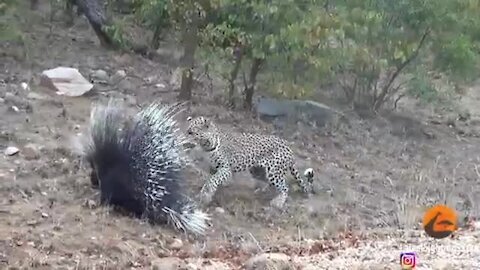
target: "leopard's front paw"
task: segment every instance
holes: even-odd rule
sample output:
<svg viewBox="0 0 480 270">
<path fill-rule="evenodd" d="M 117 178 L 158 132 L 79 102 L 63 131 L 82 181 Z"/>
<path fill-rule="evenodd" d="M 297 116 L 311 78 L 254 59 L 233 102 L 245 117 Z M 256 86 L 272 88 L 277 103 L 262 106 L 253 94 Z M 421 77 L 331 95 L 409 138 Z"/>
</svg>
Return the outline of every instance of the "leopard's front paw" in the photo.
<svg viewBox="0 0 480 270">
<path fill-rule="evenodd" d="M 211 203 L 211 202 L 213 198 L 213 192 L 201 192 L 199 198 L 200 204 L 204 205 L 205 206 Z"/>
<path fill-rule="evenodd" d="M 312 183 L 306 183 L 302 188 L 304 193 L 309 197 L 312 194 L 314 194 L 314 191 Z"/>
</svg>

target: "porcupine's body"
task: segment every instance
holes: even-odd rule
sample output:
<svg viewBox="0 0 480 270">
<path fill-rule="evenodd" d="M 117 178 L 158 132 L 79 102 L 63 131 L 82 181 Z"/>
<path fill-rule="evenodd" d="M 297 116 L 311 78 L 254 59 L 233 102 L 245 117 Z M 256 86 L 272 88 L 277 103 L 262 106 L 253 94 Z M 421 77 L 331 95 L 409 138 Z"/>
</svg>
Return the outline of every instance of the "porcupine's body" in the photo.
<svg viewBox="0 0 480 270">
<path fill-rule="evenodd" d="M 173 118 L 176 106 L 169 106 L 163 107 L 158 104 L 152 104 L 139 112 L 133 117 L 127 117 L 125 109 L 117 103 L 110 100 L 107 105 L 95 105 L 91 112 L 89 129 L 81 150 L 83 156 L 92 167 L 91 181 L 93 185 L 98 184 L 101 195 L 101 202 L 119 206 L 136 215 L 145 217 L 152 222 L 171 222 L 178 229 L 197 234 L 203 234 L 206 228 L 207 215 L 196 208 L 196 204 L 183 194 L 182 188 L 183 176 L 182 172 L 186 164 L 182 149 L 183 137 L 176 127 L 176 123 Z"/>
</svg>

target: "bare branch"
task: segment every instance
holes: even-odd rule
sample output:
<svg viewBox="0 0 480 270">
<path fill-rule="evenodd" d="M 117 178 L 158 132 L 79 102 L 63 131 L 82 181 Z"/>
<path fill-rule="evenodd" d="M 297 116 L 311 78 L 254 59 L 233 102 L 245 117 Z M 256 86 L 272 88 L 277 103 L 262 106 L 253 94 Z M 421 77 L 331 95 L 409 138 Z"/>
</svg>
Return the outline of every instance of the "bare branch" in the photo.
<svg viewBox="0 0 480 270">
<path fill-rule="evenodd" d="M 397 105 L 400 100 L 405 96 L 405 94 L 401 94 L 395 99 L 394 104 L 394 110 L 397 109 Z"/>
<path fill-rule="evenodd" d="M 399 65 L 393 74 L 390 78 L 388 82 L 383 88 L 381 93 L 379 97 L 374 105 L 374 109 L 375 111 L 379 109 L 386 97 L 392 84 L 400 74 L 406 66 L 418 56 L 420 50 L 423 46 L 425 42 L 426 39 L 430 33 L 430 29 L 428 28 L 427 28 L 421 38 L 416 49 L 414 51 L 404 62 Z"/>
</svg>

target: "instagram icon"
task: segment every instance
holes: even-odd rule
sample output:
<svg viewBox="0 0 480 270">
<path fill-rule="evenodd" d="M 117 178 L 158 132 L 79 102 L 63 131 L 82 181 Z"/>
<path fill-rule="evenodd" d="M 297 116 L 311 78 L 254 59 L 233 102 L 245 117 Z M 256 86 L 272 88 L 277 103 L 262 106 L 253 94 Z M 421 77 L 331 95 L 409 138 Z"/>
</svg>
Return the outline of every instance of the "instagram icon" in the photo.
<svg viewBox="0 0 480 270">
<path fill-rule="evenodd" d="M 413 252 L 402 252 L 400 255 L 400 261 L 401 269 L 415 269 L 416 264 L 416 260 L 417 258 L 415 253 Z"/>
</svg>

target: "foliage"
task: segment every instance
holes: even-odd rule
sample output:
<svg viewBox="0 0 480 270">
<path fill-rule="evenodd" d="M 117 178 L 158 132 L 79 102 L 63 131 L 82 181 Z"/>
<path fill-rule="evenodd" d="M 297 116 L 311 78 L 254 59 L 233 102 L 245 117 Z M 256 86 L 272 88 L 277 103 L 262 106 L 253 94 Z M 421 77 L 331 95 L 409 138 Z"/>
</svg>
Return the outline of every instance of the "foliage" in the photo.
<svg viewBox="0 0 480 270">
<path fill-rule="evenodd" d="M 133 3 L 135 13 L 140 20 L 147 28 L 153 32 L 152 41 L 152 46 L 156 48 L 159 46 L 160 35 L 162 30 L 166 29 L 171 26 L 170 16 L 169 11 L 170 6 L 169 5 L 171 2 L 168 0 L 134 0 Z"/>
<path fill-rule="evenodd" d="M 181 39 L 184 48 L 193 48 L 188 52 L 189 64 L 184 67 L 192 70 L 196 47 L 186 43 L 198 42 L 201 57 L 226 80 L 228 100 L 232 101 L 237 83 L 243 83 L 245 99 L 254 92 L 256 82 L 282 96 L 300 98 L 309 96 L 324 82 L 340 84 L 349 103 L 354 107 L 361 106 L 377 111 L 390 100 L 408 94 L 426 101 L 435 100 L 436 91 L 431 82 L 430 70 L 446 75 L 448 80 L 460 84 L 474 78 L 477 71 L 480 35 L 480 0 L 300 0 L 272 0 L 268 1 L 250 0 L 132 0 L 135 11 L 143 24 L 154 33 L 153 45 L 158 46 L 158 37 L 163 30 L 173 29 Z M 199 37 L 188 38 L 193 33 Z"/>
<path fill-rule="evenodd" d="M 307 1 L 279 0 L 266 1 L 253 1 L 243 0 L 239 1 L 227 0 L 214 0 L 211 5 L 213 10 L 207 15 L 208 23 L 202 34 L 201 43 L 203 47 L 210 47 L 214 51 L 227 56 L 232 65 L 228 80 L 230 85 L 229 94 L 229 99 L 232 100 L 234 82 L 241 73 L 246 73 L 250 76 L 242 76 L 244 83 L 244 92 L 247 99 L 255 87 L 256 78 L 260 70 L 267 69 L 272 73 L 266 75 L 271 79 L 271 74 L 284 75 L 289 73 L 283 68 L 290 66 L 295 60 L 291 53 L 300 48 L 285 36 L 290 26 L 301 19 L 309 8 L 324 1 L 311 0 Z M 251 63 L 248 71 L 238 72 L 238 68 L 246 61 Z M 270 79 L 268 83 L 276 87 L 283 83 Z"/>
<path fill-rule="evenodd" d="M 408 82 L 407 86 L 407 90 L 409 95 L 418 99 L 422 102 L 431 103 L 438 101 L 439 96 L 439 92 L 438 92 L 429 75 L 425 72 L 423 67 L 416 69 L 417 72 L 415 76 Z"/>
<path fill-rule="evenodd" d="M 124 34 L 123 25 L 119 22 L 117 21 L 113 23 L 112 24 L 103 26 L 103 30 L 111 39 L 114 45 L 118 48 L 128 48 L 131 46 L 130 42 L 126 39 Z"/>
<path fill-rule="evenodd" d="M 354 0 L 344 1 L 338 0 L 328 2 L 324 9 L 311 9 L 301 20 L 290 26 L 284 36 L 293 44 L 288 52 L 292 56 L 298 59 L 306 59 L 309 69 L 316 69 L 321 78 L 337 80 L 344 90 L 346 98 L 354 106 L 367 106 L 376 111 L 388 100 L 405 89 L 405 78 L 421 61 L 433 58 L 436 65 L 423 66 L 428 69 L 438 69 L 463 79 L 474 69 L 477 62 L 475 52 L 477 40 L 473 41 L 473 36 L 479 34 L 478 20 L 471 11 L 471 6 L 459 4 L 461 2 L 478 3 L 478 1 L 455 0 L 429 0 L 415 1 L 401 0 L 397 1 L 383 0 Z M 469 25 L 470 31 L 459 37 L 457 32 Z M 471 16 L 464 17 L 468 9 Z"/>
<path fill-rule="evenodd" d="M 22 41 L 22 36 L 19 27 L 18 19 L 16 14 L 18 6 L 18 2 L 14 0 L 0 0 L 0 41 Z"/>
<path fill-rule="evenodd" d="M 470 36 L 463 34 L 461 34 L 439 45 L 437 56 L 435 60 L 435 64 L 438 69 L 449 74 L 454 79 L 462 80 L 463 79 L 471 79 L 475 78 L 477 72 L 476 68 L 478 61 L 478 52 L 476 51 L 476 47 Z"/>
</svg>

